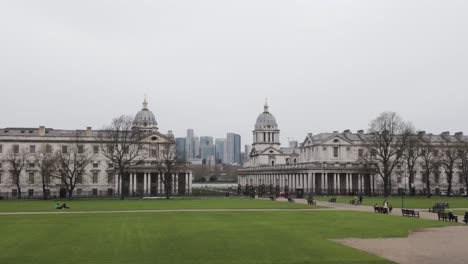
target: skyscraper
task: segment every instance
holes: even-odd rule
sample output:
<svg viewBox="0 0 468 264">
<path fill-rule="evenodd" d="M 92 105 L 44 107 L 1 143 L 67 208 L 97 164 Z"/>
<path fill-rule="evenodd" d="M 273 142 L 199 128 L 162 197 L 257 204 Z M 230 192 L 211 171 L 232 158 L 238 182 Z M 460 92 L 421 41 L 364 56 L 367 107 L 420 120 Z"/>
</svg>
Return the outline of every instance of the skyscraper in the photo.
<svg viewBox="0 0 468 264">
<path fill-rule="evenodd" d="M 186 138 L 176 138 L 176 148 L 177 158 L 179 161 L 186 160 L 187 157 L 186 152 Z"/>
<path fill-rule="evenodd" d="M 233 133 L 229 133 L 228 132 L 226 142 L 227 140 L 226 147 L 226 162 L 224 163 L 235 164 L 241 164 L 241 136 L 237 134 Z"/>
<path fill-rule="evenodd" d="M 190 159 L 194 158 L 193 155 L 193 141 L 194 133 L 193 129 L 187 129 L 187 134 L 186 139 L 185 150 L 186 160 L 190 160 Z"/>
<path fill-rule="evenodd" d="M 200 136 L 200 149 L 201 159 L 207 161 L 211 156 L 214 160 L 215 152 L 215 147 L 213 143 L 213 137 L 206 136 L 202 136 L 201 138 Z"/>
<path fill-rule="evenodd" d="M 215 158 L 217 163 L 225 163 L 226 147 L 226 139 L 216 139 L 215 142 Z"/>
</svg>

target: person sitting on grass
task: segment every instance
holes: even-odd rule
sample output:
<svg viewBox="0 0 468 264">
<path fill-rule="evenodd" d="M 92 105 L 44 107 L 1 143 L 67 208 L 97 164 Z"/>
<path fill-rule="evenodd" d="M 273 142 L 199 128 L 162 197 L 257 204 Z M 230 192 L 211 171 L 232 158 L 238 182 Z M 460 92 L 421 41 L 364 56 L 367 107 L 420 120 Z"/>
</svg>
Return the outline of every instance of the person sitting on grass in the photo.
<svg viewBox="0 0 468 264">
<path fill-rule="evenodd" d="M 55 208 L 56 209 L 62 209 L 63 207 L 58 204 L 60 203 L 56 203 Z"/>
<path fill-rule="evenodd" d="M 65 209 L 69 209 L 71 208 L 67 206 L 66 203 L 63 203 L 61 207 Z"/>
</svg>

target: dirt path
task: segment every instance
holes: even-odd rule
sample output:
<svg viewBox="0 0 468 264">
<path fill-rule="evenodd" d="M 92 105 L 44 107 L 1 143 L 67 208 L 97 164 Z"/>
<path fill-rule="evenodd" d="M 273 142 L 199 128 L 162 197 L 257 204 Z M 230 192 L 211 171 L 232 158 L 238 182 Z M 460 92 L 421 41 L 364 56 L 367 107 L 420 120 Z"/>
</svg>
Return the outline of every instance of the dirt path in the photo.
<svg viewBox="0 0 468 264">
<path fill-rule="evenodd" d="M 450 226 L 452 227 L 434 228 L 419 230 L 413 233 L 407 238 L 366 239 L 337 239 L 333 240 L 346 245 L 399 263 L 406 264 L 420 263 L 429 264 L 438 264 L 442 263 L 453 264 L 463 264 L 468 263 L 468 256 L 466 246 L 468 243 L 468 227 L 462 226 Z"/>
</svg>

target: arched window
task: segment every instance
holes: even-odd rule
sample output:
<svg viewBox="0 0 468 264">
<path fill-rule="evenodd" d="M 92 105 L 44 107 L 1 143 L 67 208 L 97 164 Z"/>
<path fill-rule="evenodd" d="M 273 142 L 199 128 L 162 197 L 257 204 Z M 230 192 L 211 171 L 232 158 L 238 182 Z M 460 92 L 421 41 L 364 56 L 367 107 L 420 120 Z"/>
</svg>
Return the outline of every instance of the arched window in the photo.
<svg viewBox="0 0 468 264">
<path fill-rule="evenodd" d="M 275 165 L 275 161 L 273 159 L 271 162 L 272 167 L 273 166 Z"/>
<path fill-rule="evenodd" d="M 337 139 L 334 139 L 333 142 L 335 143 L 339 143 L 341 142 Z"/>
</svg>

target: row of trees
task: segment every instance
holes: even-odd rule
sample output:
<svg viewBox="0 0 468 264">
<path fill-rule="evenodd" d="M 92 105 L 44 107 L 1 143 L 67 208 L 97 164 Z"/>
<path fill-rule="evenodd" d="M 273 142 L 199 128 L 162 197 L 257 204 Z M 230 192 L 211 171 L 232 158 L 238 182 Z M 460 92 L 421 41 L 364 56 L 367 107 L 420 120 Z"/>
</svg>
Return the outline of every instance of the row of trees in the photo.
<svg viewBox="0 0 468 264">
<path fill-rule="evenodd" d="M 33 154 L 28 153 L 23 149 L 10 150 L 4 159 L 9 165 L 12 181 L 18 192 L 18 198 L 21 198 L 21 188 L 23 184 L 20 176 L 32 162 L 37 169 L 41 180 L 44 199 L 47 199 L 47 190 L 52 179 L 58 179 L 67 192 L 68 197 L 71 198 L 76 187 L 88 173 L 87 169 L 96 157 L 93 151 L 84 148 L 83 142 L 78 139 L 67 146 L 65 152 L 63 148 L 52 153 L 50 145 L 44 144 L 37 153 Z M 144 139 L 149 136 L 147 132 L 133 128 L 133 118 L 128 116 L 122 116 L 114 119 L 110 125 L 100 132 L 96 139 L 99 143 L 99 152 L 113 164 L 114 175 L 118 176 L 115 180 L 120 182 L 122 175 L 128 175 L 131 170 L 140 165 L 148 158 L 148 150 Z M 163 176 L 162 181 L 167 199 L 172 195 L 172 175 L 185 169 L 185 162 L 177 160 L 174 142 L 160 143 L 161 148 L 153 154 L 154 158 L 149 166 Z M 120 192 L 122 199 L 124 194 Z"/>
<path fill-rule="evenodd" d="M 439 141 L 433 140 L 432 135 L 427 135 L 423 132 L 417 132 L 409 122 L 405 122 L 399 115 L 393 112 L 385 112 L 370 123 L 369 132 L 366 136 L 365 141 L 366 151 L 359 157 L 369 169 L 376 172 L 382 178 L 384 190 L 384 195 L 388 196 L 391 191 L 392 177 L 397 166 L 404 165 L 407 171 L 409 182 L 413 183 L 419 168 L 422 170 L 423 181 L 425 182 L 428 196 L 430 195 L 431 185 L 431 178 L 433 174 L 437 174 L 442 168 L 445 173 L 448 187 L 447 193 L 451 195 L 453 178 L 457 171 L 462 175 L 467 190 L 468 188 L 468 142 L 461 137 L 458 140 L 448 136 Z"/>
</svg>

